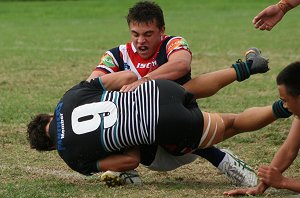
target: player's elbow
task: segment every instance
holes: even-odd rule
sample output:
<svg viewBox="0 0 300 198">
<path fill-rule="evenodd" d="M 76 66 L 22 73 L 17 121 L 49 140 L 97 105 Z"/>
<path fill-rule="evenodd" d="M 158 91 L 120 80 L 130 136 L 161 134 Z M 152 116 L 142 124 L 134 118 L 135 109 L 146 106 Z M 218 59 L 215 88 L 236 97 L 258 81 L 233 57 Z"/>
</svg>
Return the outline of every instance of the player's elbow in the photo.
<svg viewBox="0 0 300 198">
<path fill-rule="evenodd" d="M 191 68 L 191 64 L 190 60 L 180 59 L 181 60 L 177 60 L 177 63 L 179 71 L 181 74 L 182 75 L 186 75 L 189 71 L 190 73 Z"/>
<path fill-rule="evenodd" d="M 106 73 L 102 73 L 104 72 L 98 70 L 94 70 L 91 74 L 86 81 L 90 82 L 92 79 L 100 77 Z"/>
</svg>

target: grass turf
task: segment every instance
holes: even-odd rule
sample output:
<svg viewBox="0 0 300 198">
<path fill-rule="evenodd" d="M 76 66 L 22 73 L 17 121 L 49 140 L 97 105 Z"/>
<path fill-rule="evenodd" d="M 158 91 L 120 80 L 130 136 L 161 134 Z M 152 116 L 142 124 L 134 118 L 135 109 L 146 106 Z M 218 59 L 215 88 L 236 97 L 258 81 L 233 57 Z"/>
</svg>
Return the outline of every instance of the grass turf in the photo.
<svg viewBox="0 0 300 198">
<path fill-rule="evenodd" d="M 189 165 L 168 173 L 159 173 L 147 170 L 143 167 L 138 168 L 144 181 L 143 187 L 128 186 L 111 189 L 100 183 L 97 176 L 89 178 L 83 177 L 71 171 L 55 153 L 39 153 L 29 149 L 25 136 L 26 126 L 32 115 L 42 112 L 52 112 L 59 99 L 66 90 L 81 80 L 86 79 L 98 62 L 100 57 L 106 50 L 126 42 L 130 39 L 125 17 L 128 9 L 135 1 L 130 0 L 118 1 L 0 1 L 0 144 L 1 149 L 0 160 L 0 196 L 5 197 L 174 197 L 221 197 L 223 191 L 234 187 L 207 162 L 201 159 Z M 213 97 L 199 100 L 200 107 L 205 111 L 222 112 L 239 112 L 248 107 L 272 104 L 278 97 L 275 81 L 276 74 L 287 64 L 300 59 L 299 46 L 300 25 L 298 21 L 300 10 L 296 9 L 287 14 L 283 21 L 270 32 L 264 32 L 254 29 L 251 20 L 262 9 L 277 1 L 253 1 L 221 0 L 205 1 L 199 0 L 181 1 L 159 0 L 158 2 L 164 10 L 167 34 L 183 36 L 189 42 L 193 55 L 193 76 L 229 66 L 238 58 L 242 58 L 245 50 L 253 46 L 259 47 L 270 60 L 271 71 L 266 74 L 254 76 L 242 83 L 235 83 L 225 88 Z M 255 168 L 264 163 L 268 163 L 287 135 L 291 120 L 287 119 L 275 123 L 255 133 L 242 134 L 217 146 L 229 148 Z M 272 196 L 284 197 L 295 195 L 288 191 L 271 189 L 268 193 Z M 285 174 L 299 178 L 299 159 Z"/>
</svg>

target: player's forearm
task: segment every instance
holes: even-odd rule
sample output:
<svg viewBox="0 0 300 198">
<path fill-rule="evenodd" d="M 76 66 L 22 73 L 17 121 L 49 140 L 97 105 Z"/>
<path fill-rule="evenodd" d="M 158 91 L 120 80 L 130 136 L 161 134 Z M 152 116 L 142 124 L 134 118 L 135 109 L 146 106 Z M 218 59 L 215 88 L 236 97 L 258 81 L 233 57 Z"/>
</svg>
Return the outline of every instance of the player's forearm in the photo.
<svg viewBox="0 0 300 198">
<path fill-rule="evenodd" d="M 161 66 L 157 69 L 148 74 L 151 78 L 152 79 L 161 79 L 172 80 L 176 80 L 187 74 L 190 70 L 191 69 L 187 61 L 185 60 L 178 60 L 171 63 L 167 63 Z"/>
<path fill-rule="evenodd" d="M 159 79 L 176 80 L 182 77 L 192 70 L 191 69 L 190 63 L 191 65 L 191 56 L 189 52 L 181 50 L 182 51 L 174 52 L 174 54 L 170 55 L 168 62 L 167 62 L 148 74 L 151 78 L 152 79 Z"/>
<path fill-rule="evenodd" d="M 132 170 L 136 168 L 139 164 L 139 159 L 128 155 L 113 155 L 111 156 L 110 156 L 98 161 L 98 166 L 100 170 L 98 171 L 106 171 L 108 170 L 120 172 L 125 171 Z"/>
<path fill-rule="evenodd" d="M 300 4 L 300 0 L 288 0 L 286 1 L 294 7 L 296 7 Z"/>
<path fill-rule="evenodd" d="M 284 177 L 284 179 L 282 183 L 282 187 L 280 188 L 285 189 L 286 189 L 297 192 L 300 192 L 300 181 L 295 179 Z"/>
<path fill-rule="evenodd" d="M 289 166 L 290 166 L 297 156 L 297 152 L 296 152 L 292 150 L 288 149 L 284 143 L 277 152 L 274 157 L 270 164 L 270 166 L 272 166 L 278 168 L 282 174 Z"/>
<path fill-rule="evenodd" d="M 290 166 L 297 156 L 299 151 L 300 145 L 299 139 L 300 137 L 299 130 L 300 132 L 300 122 L 298 119 L 294 118 L 293 122 L 288 135 L 286 139 L 282 145 L 276 153 L 271 163 L 271 166 L 273 166 L 279 169 L 279 171 L 283 172 Z"/>
<path fill-rule="evenodd" d="M 116 90 L 120 90 L 123 85 L 132 83 L 133 82 L 137 80 L 137 77 L 133 72 L 129 71 L 122 71 L 120 72 L 119 72 L 108 74 L 101 76 L 101 79 L 103 84 L 106 89 L 112 91 Z"/>
<path fill-rule="evenodd" d="M 106 171 L 108 170 L 120 172 L 125 171 L 132 170 L 139 166 L 140 160 L 140 152 L 138 147 L 134 147 L 132 148 L 128 148 L 125 150 L 123 154 L 119 154 L 111 155 L 105 158 L 98 161 L 98 167 L 99 171 Z"/>
</svg>

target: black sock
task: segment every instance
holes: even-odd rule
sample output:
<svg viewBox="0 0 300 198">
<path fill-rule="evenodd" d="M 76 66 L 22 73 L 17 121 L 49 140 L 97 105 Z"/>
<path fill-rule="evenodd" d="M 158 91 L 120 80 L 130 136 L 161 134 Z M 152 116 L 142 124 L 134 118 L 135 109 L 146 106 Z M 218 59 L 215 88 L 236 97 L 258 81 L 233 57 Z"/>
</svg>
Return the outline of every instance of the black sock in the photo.
<svg viewBox="0 0 300 198">
<path fill-rule="evenodd" d="M 193 152 L 195 154 L 204 158 L 214 165 L 216 168 L 220 164 L 223 159 L 225 155 L 225 153 L 219 149 L 215 147 L 211 147 L 203 149 L 198 149 Z"/>
<path fill-rule="evenodd" d="M 283 106 L 283 101 L 281 100 L 277 100 L 279 101 L 274 102 L 272 106 L 272 109 L 273 113 L 276 117 L 277 118 L 287 118 L 291 116 L 292 114 L 292 113 L 288 111 L 288 109 Z"/>
<path fill-rule="evenodd" d="M 251 74 L 251 69 L 250 69 L 253 62 L 254 61 L 243 62 L 240 60 L 239 59 L 236 63 L 232 64 L 232 66 L 235 70 L 237 75 L 237 81 L 239 81 L 240 82 L 245 80 L 249 78 Z"/>
</svg>

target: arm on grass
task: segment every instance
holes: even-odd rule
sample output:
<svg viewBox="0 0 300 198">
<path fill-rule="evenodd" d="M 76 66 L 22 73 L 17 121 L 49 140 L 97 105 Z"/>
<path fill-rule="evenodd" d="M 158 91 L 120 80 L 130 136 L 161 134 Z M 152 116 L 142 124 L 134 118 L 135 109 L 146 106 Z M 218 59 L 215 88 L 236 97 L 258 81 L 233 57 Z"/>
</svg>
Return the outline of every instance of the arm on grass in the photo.
<svg viewBox="0 0 300 198">
<path fill-rule="evenodd" d="M 285 177 L 282 174 L 293 162 L 297 156 L 299 151 L 300 145 L 300 120 L 295 118 L 294 119 L 290 131 L 287 138 L 275 155 L 270 165 L 268 166 L 261 166 L 258 172 L 258 176 L 259 176 L 261 181 L 270 186 L 276 188 L 284 189 L 288 189 L 293 191 L 300 192 L 300 180 L 296 180 L 291 178 Z"/>
<path fill-rule="evenodd" d="M 284 177 L 282 174 L 292 163 L 295 159 L 298 153 L 300 146 L 300 120 L 294 119 L 289 133 L 287 138 L 275 155 L 270 165 L 271 166 L 262 166 L 259 168 L 258 175 L 261 181 L 257 187 L 253 188 L 236 189 L 224 192 L 224 195 L 230 196 L 243 195 L 249 194 L 250 195 L 259 195 L 264 193 L 266 189 L 270 186 L 276 188 L 281 188 L 288 189 L 293 191 L 300 192 L 300 180 L 296 180 L 291 178 Z"/>
<path fill-rule="evenodd" d="M 259 195 L 263 194 L 268 187 L 267 185 L 261 182 L 255 187 L 251 188 L 240 188 L 232 190 L 226 191 L 222 194 L 224 195 L 229 196 L 248 195 Z"/>
</svg>

